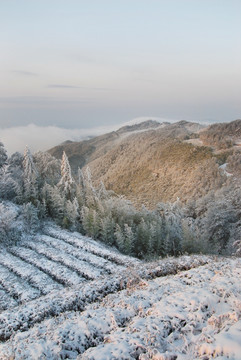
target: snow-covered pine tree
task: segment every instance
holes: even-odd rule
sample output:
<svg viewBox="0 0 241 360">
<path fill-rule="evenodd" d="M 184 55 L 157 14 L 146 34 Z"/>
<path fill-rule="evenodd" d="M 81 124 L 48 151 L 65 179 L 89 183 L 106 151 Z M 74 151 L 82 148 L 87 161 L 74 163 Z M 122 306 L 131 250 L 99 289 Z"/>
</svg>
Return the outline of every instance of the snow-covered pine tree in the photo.
<svg viewBox="0 0 241 360">
<path fill-rule="evenodd" d="M 165 256 L 164 237 L 163 230 L 163 226 L 161 218 L 158 216 L 156 216 L 155 219 L 153 219 L 150 225 L 150 251 L 153 256 Z"/>
<path fill-rule="evenodd" d="M 31 202 L 35 204 L 38 197 L 38 187 L 37 180 L 38 176 L 37 172 L 33 159 L 32 155 L 28 147 L 26 146 L 24 153 L 23 166 L 24 173 L 23 174 L 23 200 L 26 204 L 26 202 Z"/>
<path fill-rule="evenodd" d="M 57 223 L 61 225 L 62 223 L 65 211 L 65 204 L 66 202 L 60 191 L 59 187 L 55 186 L 52 186 L 46 183 L 45 184 L 42 189 L 41 193 L 42 197 L 42 202 L 44 199 L 44 202 L 47 214 L 57 221 Z"/>
<path fill-rule="evenodd" d="M 82 225 L 84 230 L 87 235 L 92 237 L 95 239 L 99 237 L 100 231 L 100 219 L 98 214 L 95 209 L 89 208 L 87 206 L 83 206 L 81 210 L 81 215 Z"/>
<path fill-rule="evenodd" d="M 124 232 L 125 236 L 124 247 L 124 253 L 130 255 L 132 252 L 134 244 L 135 238 L 134 234 L 131 227 L 127 224 L 124 224 Z"/>
<path fill-rule="evenodd" d="M 16 181 L 12 178 L 12 175 L 10 171 L 10 166 L 6 164 L 0 168 L 0 198 L 7 200 L 13 200 L 16 196 L 18 192 L 18 185 Z"/>
<path fill-rule="evenodd" d="M 86 196 L 85 191 L 84 178 L 82 170 L 79 167 L 78 169 L 78 183 L 76 196 L 78 201 L 79 206 L 82 207 L 86 202 Z"/>
<path fill-rule="evenodd" d="M 112 214 L 109 214 L 102 218 L 101 217 L 100 226 L 101 227 L 100 232 L 101 240 L 107 244 L 112 245 L 114 242 L 114 237 L 115 223 L 111 215 Z"/>
<path fill-rule="evenodd" d="M 65 213 L 63 221 L 63 226 L 67 228 L 76 226 L 80 216 L 79 213 L 79 207 L 77 199 L 75 197 L 73 201 L 67 200 L 66 204 L 65 205 Z"/>
<path fill-rule="evenodd" d="M 124 251 L 124 247 L 125 237 L 121 228 L 117 223 L 114 234 L 117 247 L 120 251 Z"/>
<path fill-rule="evenodd" d="M 143 218 L 141 218 L 141 220 L 139 224 L 137 225 L 136 230 L 136 234 L 134 248 L 135 255 L 141 258 L 147 257 L 145 256 L 150 253 L 150 240 L 149 223 Z"/>
<path fill-rule="evenodd" d="M 60 160 L 58 160 L 48 153 L 47 152 L 37 151 L 33 156 L 34 162 L 39 175 L 39 182 L 41 187 L 43 186 L 45 182 L 51 185 L 56 185 L 59 181 L 61 176 L 60 171 Z"/>
<path fill-rule="evenodd" d="M 32 234 L 36 232 L 39 227 L 38 210 L 31 202 L 28 203 L 23 205 L 23 210 L 22 214 L 23 218 L 24 229 L 27 234 Z"/>
<path fill-rule="evenodd" d="M 71 168 L 69 163 L 68 158 L 65 152 L 63 152 L 62 160 L 61 165 L 61 178 L 57 186 L 62 192 L 66 200 L 70 200 L 73 201 L 73 200 L 76 196 L 76 185 L 71 173 Z"/>
<path fill-rule="evenodd" d="M 6 165 L 7 157 L 8 159 L 7 154 L 7 153 L 2 142 L 0 142 L 0 167 L 2 167 L 5 163 Z"/>
<path fill-rule="evenodd" d="M 160 214 L 162 221 L 163 225 L 164 243 L 165 253 L 168 255 L 172 255 L 176 256 L 182 252 L 183 229 L 182 224 L 182 220 L 184 216 L 180 201 L 177 198 L 177 201 L 173 203 L 158 203 L 158 210 Z"/>
<path fill-rule="evenodd" d="M 96 208 L 98 200 L 98 195 L 96 190 L 93 185 L 92 181 L 92 177 L 91 172 L 89 167 L 88 166 L 83 174 L 82 182 L 83 180 L 83 187 L 85 199 L 85 203 L 88 207 L 92 208 Z"/>
</svg>

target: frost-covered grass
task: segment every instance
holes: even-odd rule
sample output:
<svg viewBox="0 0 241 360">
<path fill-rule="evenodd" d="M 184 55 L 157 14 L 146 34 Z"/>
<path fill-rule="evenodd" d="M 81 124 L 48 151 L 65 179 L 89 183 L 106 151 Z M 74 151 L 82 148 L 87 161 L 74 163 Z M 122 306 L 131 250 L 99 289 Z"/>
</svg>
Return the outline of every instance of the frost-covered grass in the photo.
<svg viewBox="0 0 241 360">
<path fill-rule="evenodd" d="M 228 359 L 240 359 L 241 349 L 240 337 L 241 327 L 241 308 L 240 287 L 241 261 L 237 259 L 210 259 L 204 266 L 182 271 L 184 267 L 188 268 L 188 258 L 192 264 L 192 258 L 184 257 L 179 260 L 169 259 L 165 261 L 170 271 L 173 264 L 175 271 L 179 262 L 179 273 L 150 280 L 138 278 L 138 273 L 133 283 L 126 278 L 122 289 L 118 286 L 107 289 L 107 279 L 94 282 L 87 288 L 87 284 L 82 294 L 82 299 L 86 299 L 82 312 L 66 311 L 54 317 L 49 316 L 35 322 L 31 328 L 24 331 L 13 334 L 11 339 L 4 344 L 0 345 L 0 356 L 8 358 L 12 356 L 16 359 L 64 359 L 68 358 L 85 360 L 132 359 L 146 360 L 151 359 L 209 359 L 213 358 Z M 5 331 L 18 321 L 27 322 L 23 317 L 29 307 L 25 304 L 25 312 L 21 306 L 13 317 L 6 317 L 12 311 L 4 312 L 1 318 L 1 330 L 5 324 Z M 46 301 L 33 300 L 29 306 L 35 315 L 33 304 L 39 303 L 39 309 Z M 95 297 L 94 286 L 100 296 Z M 114 281 L 119 281 L 121 277 L 116 276 Z M 56 297 L 57 304 L 62 304 Z M 198 267 L 198 257 L 195 261 Z M 113 279 L 109 278 L 109 285 Z"/>
</svg>

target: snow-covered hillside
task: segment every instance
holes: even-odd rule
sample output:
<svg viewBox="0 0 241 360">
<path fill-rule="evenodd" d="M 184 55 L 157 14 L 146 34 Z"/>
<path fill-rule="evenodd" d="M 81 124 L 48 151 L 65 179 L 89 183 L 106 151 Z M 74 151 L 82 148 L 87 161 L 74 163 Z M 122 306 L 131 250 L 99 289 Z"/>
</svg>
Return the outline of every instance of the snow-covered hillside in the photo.
<svg viewBox="0 0 241 360">
<path fill-rule="evenodd" d="M 37 235 L 32 239 L 1 251 L 0 258 L 0 340 L 0 359 L 156 359 L 209 359 L 216 357 L 223 359 L 240 359 L 241 349 L 240 341 L 241 325 L 240 317 L 241 311 L 240 286 L 241 260 L 237 259 L 200 256 L 169 258 L 151 263 L 145 263 L 121 254 L 77 233 L 70 233 L 51 226 L 46 226 L 44 230 L 45 235 Z"/>
<path fill-rule="evenodd" d="M 94 241 L 77 233 L 74 235 L 66 231 L 62 231 L 55 227 L 46 226 L 44 230 L 45 235 L 36 235 L 32 238 L 27 238 L 16 245 L 6 248 L 2 247 L 0 255 L 0 288 L 1 294 L 0 311 L 8 309 L 17 305 L 21 305 L 31 300 L 36 299 L 49 293 L 54 290 L 61 291 L 65 288 L 71 286 L 82 286 L 89 281 L 105 277 L 111 274 L 119 273 L 128 267 L 140 263 L 137 259 L 125 256 L 113 251 Z"/>
</svg>

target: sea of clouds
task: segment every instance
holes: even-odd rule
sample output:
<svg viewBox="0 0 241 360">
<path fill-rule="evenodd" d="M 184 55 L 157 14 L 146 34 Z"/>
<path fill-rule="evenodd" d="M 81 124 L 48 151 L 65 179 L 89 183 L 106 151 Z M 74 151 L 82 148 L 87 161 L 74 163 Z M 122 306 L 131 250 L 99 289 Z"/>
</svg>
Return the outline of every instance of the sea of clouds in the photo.
<svg viewBox="0 0 241 360">
<path fill-rule="evenodd" d="M 138 117 L 127 122 L 106 126 L 101 126 L 92 128 L 76 129 L 70 129 L 53 126 L 39 126 L 35 124 L 30 124 L 26 126 L 22 126 L 6 128 L 0 128 L 0 140 L 4 145 L 7 150 L 9 156 L 17 151 L 22 152 L 27 145 L 33 153 L 39 150 L 45 151 L 54 146 L 58 145 L 68 140 L 75 141 L 79 141 L 91 137 L 96 136 L 116 130 L 123 126 L 136 124 L 150 119 L 162 122 L 171 120 L 154 117 Z"/>
</svg>

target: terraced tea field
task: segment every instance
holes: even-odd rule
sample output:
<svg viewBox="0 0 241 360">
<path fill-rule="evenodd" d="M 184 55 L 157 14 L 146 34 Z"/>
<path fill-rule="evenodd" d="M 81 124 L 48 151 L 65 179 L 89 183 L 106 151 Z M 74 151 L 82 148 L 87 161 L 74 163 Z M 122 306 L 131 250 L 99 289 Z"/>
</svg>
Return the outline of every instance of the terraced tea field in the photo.
<svg viewBox="0 0 241 360">
<path fill-rule="evenodd" d="M 239 353 L 240 347 L 237 347 L 240 322 L 240 292 L 238 288 L 241 264 L 240 260 L 216 259 L 205 256 L 184 256 L 177 259 L 173 258 L 161 259 L 155 262 L 147 263 L 123 255 L 101 244 L 79 234 L 61 230 L 52 226 L 46 226 L 42 233 L 0 252 L 0 360 L 45 359 L 51 360 L 64 359 L 112 360 L 137 359 L 170 359 L 211 358 L 213 354 L 219 355 L 226 354 L 231 359 L 238 359 L 235 354 Z M 217 346 L 231 336 L 233 343 L 217 352 Z M 209 346 L 205 343 L 209 337 Z M 220 340 L 216 335 L 222 335 Z"/>
<path fill-rule="evenodd" d="M 12 308 L 18 305 L 22 305 L 31 300 L 36 299 L 48 294 L 53 291 L 61 291 L 72 286 L 76 286 L 81 287 L 89 282 L 89 281 L 107 277 L 111 274 L 119 273 L 129 266 L 134 266 L 139 264 L 138 260 L 124 256 L 109 250 L 107 248 L 88 238 L 78 234 L 74 235 L 52 228 L 46 227 L 45 231 L 46 235 L 37 235 L 34 239 L 23 241 L 19 244 L 6 249 L 2 249 L 0 255 L 0 311 Z"/>
</svg>

